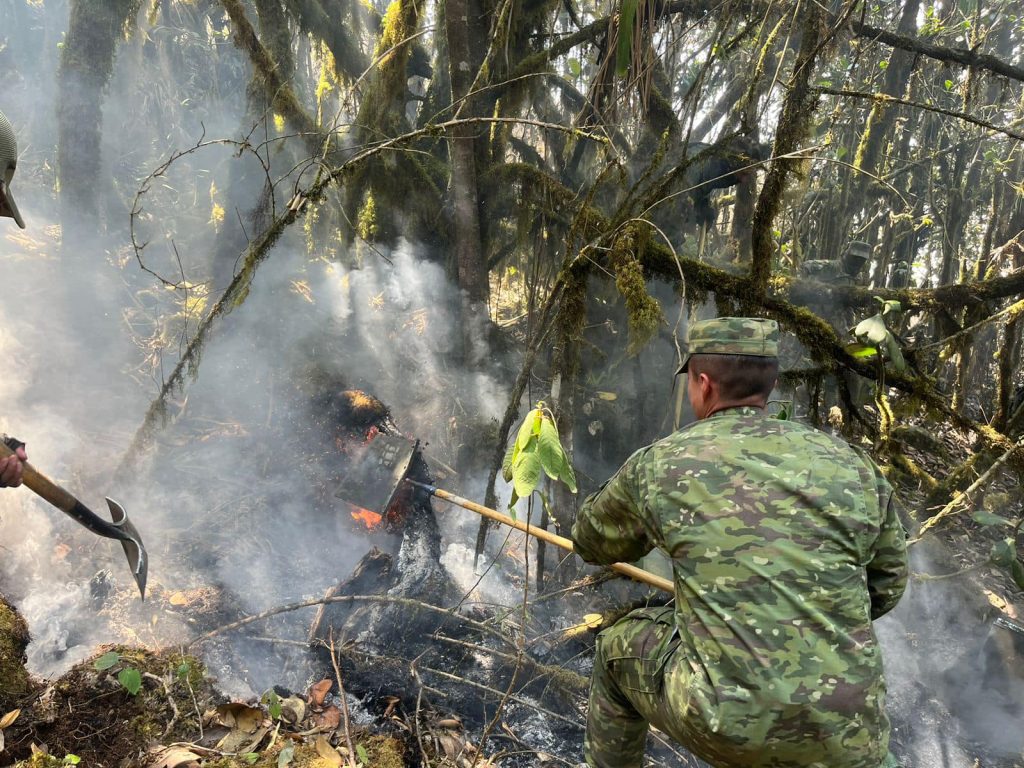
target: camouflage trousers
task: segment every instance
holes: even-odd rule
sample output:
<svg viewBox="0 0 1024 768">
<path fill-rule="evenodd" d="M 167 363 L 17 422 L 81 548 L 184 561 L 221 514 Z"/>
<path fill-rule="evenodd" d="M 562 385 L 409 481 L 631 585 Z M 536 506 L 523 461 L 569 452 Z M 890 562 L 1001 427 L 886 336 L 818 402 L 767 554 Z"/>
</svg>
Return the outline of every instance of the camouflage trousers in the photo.
<svg viewBox="0 0 1024 768">
<path fill-rule="evenodd" d="M 681 643 L 671 607 L 637 609 L 599 635 L 590 690 L 588 718 L 584 747 L 585 762 L 592 768 L 642 768 L 648 730 L 650 724 L 687 746 L 677 735 L 682 714 L 672 711 L 663 690 L 665 670 Z M 879 768 L 899 768 L 899 764 L 890 753 Z M 699 765 L 694 758 L 692 766 Z M 715 768 L 732 768 L 724 765 Z"/>
</svg>

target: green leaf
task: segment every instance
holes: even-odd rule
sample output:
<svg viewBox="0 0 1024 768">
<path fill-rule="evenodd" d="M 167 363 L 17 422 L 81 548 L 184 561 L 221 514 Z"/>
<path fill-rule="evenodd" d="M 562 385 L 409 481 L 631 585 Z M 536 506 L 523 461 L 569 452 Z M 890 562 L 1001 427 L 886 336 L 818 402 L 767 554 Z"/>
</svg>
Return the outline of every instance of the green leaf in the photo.
<svg viewBox="0 0 1024 768">
<path fill-rule="evenodd" d="M 524 498 L 530 495 L 536 488 L 539 482 L 542 470 L 542 462 L 539 453 L 535 450 L 526 450 L 521 453 L 513 469 L 513 484 L 516 492 L 519 496 Z"/>
<path fill-rule="evenodd" d="M 294 757 L 294 745 L 289 744 L 283 748 L 279 754 L 277 764 L 279 768 L 286 768 L 292 761 Z"/>
<path fill-rule="evenodd" d="M 905 371 L 906 365 L 900 346 L 894 335 L 890 333 L 886 341 L 886 356 L 895 371 L 901 373 Z"/>
<path fill-rule="evenodd" d="M 517 518 L 515 506 L 520 498 L 515 489 L 513 488 L 510 499 L 508 507 L 508 511 L 513 520 Z"/>
<path fill-rule="evenodd" d="M 72 754 L 66 754 L 63 759 L 62 763 L 66 765 L 77 765 L 81 762 L 81 758 L 79 756 Z"/>
<path fill-rule="evenodd" d="M 1010 567 L 1012 563 L 1016 560 L 1015 549 L 1015 538 L 1009 537 L 998 542 L 993 546 L 990 557 L 991 562 L 996 565 L 1003 567 Z"/>
<path fill-rule="evenodd" d="M 861 343 L 871 345 L 877 347 L 883 347 L 890 332 L 885 323 L 881 313 L 863 319 L 854 329 L 854 335 Z"/>
<path fill-rule="evenodd" d="M 789 415 L 785 405 L 784 404 L 776 416 L 776 419 L 781 420 L 789 420 Z"/>
<path fill-rule="evenodd" d="M 551 419 L 546 418 L 541 421 L 540 433 L 538 437 L 538 451 L 544 471 L 551 479 L 557 479 L 561 468 L 565 461 L 565 455 L 559 439 L 557 428 Z"/>
<path fill-rule="evenodd" d="M 242 759 L 249 764 L 254 764 L 260 759 L 260 754 L 255 752 L 248 752 L 241 755 Z"/>
<path fill-rule="evenodd" d="M 986 526 L 1008 525 L 1013 526 L 1012 522 L 1000 516 L 984 511 L 978 511 L 971 515 L 973 520 L 981 525 Z"/>
<path fill-rule="evenodd" d="M 93 666 L 96 670 L 101 671 L 109 669 L 115 665 L 120 661 L 120 654 L 114 651 L 111 651 L 104 654 L 95 661 Z"/>
<path fill-rule="evenodd" d="M 1011 566 L 1011 571 L 1015 582 L 1020 589 L 1024 590 L 1024 564 L 1019 559 L 1015 559 Z"/>
<path fill-rule="evenodd" d="M 900 301 L 896 300 L 885 300 L 882 304 L 882 313 L 883 317 L 890 315 L 898 315 L 902 313 L 902 306 Z"/>
<path fill-rule="evenodd" d="M 579 78 L 582 73 L 582 69 L 581 62 L 575 58 L 569 58 L 567 61 L 568 68 L 573 77 Z"/>
<path fill-rule="evenodd" d="M 537 422 L 543 418 L 541 411 L 537 408 L 529 412 L 525 418 L 519 430 L 515 443 L 516 453 L 522 450 L 526 447 L 533 435 L 539 432 L 539 425 Z"/>
<path fill-rule="evenodd" d="M 130 695 L 135 696 L 141 690 L 142 678 L 140 671 L 133 667 L 127 667 L 118 673 L 117 678 L 120 683 Z"/>
<path fill-rule="evenodd" d="M 877 348 L 873 346 L 863 344 L 859 342 L 855 342 L 846 345 L 845 350 L 853 357 L 858 359 L 869 358 L 877 356 L 878 352 Z"/>
<path fill-rule="evenodd" d="M 512 465 L 516 457 L 517 452 L 515 444 L 511 444 L 505 454 L 502 464 L 502 476 L 505 482 L 512 482 Z"/>
<path fill-rule="evenodd" d="M 566 485 L 572 493 L 577 493 L 577 485 L 575 473 L 573 468 L 567 457 L 563 454 L 563 463 L 558 475 L 558 479 Z"/>
<path fill-rule="evenodd" d="M 950 79 L 946 79 L 944 82 L 945 88 L 946 90 L 950 90 L 953 88 L 954 82 L 954 81 Z"/>
<path fill-rule="evenodd" d="M 185 681 L 188 677 L 192 668 L 190 663 L 184 662 L 176 669 L 176 675 L 180 681 Z"/>
<path fill-rule="evenodd" d="M 280 698 L 276 692 L 272 688 L 263 696 L 263 700 L 267 707 L 271 718 L 277 720 L 281 718 L 282 712 L 282 707 Z"/>
<path fill-rule="evenodd" d="M 361 763 L 365 765 L 369 765 L 369 755 L 367 750 L 362 744 L 357 744 L 355 747 L 358 757 Z"/>
<path fill-rule="evenodd" d="M 637 7 L 637 0 L 622 0 L 618 28 L 618 39 L 616 53 L 616 76 L 624 77 L 628 72 L 632 57 L 633 30 Z"/>
</svg>

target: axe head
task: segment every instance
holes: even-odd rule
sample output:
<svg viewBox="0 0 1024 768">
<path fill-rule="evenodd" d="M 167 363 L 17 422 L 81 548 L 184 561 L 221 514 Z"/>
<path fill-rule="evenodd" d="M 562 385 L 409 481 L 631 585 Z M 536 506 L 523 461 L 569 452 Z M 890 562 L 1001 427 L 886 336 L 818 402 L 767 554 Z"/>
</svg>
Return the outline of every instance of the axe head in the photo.
<svg viewBox="0 0 1024 768">
<path fill-rule="evenodd" d="M 106 499 L 114 526 L 126 535 L 119 539 L 129 563 L 134 578 L 140 592 L 140 596 L 144 599 L 148 573 L 148 556 L 140 536 L 121 505 L 108 497 Z"/>
</svg>

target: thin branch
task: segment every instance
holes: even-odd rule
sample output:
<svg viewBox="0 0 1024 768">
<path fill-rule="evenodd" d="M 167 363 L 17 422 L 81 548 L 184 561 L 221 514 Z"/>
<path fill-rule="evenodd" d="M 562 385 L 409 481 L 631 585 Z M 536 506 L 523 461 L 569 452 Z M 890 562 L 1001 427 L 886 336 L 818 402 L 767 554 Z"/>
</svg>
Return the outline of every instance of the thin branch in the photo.
<svg viewBox="0 0 1024 768">
<path fill-rule="evenodd" d="M 936 106 L 889 95 L 882 93 L 873 93 L 820 86 L 814 86 L 810 89 L 821 94 L 898 104 L 955 118 L 978 126 L 994 132 L 1000 133 L 1024 142 L 1024 133 L 983 120 L 965 112 L 941 108 Z"/>
</svg>

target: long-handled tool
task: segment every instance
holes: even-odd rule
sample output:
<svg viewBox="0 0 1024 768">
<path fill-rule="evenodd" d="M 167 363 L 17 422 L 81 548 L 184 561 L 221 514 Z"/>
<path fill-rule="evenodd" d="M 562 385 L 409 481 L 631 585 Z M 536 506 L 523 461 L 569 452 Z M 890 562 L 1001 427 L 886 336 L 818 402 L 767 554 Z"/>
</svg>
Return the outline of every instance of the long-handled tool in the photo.
<svg viewBox="0 0 1024 768">
<path fill-rule="evenodd" d="M 402 483 L 408 483 L 451 503 L 512 527 L 571 552 L 574 548 L 571 540 L 496 511 L 439 488 L 408 478 L 416 446 L 407 440 L 393 436 L 380 434 L 366 446 L 366 453 L 342 482 L 336 496 L 352 504 L 384 515 Z M 674 586 L 671 581 L 629 564 L 615 563 L 610 568 L 635 580 L 674 594 Z"/>
<path fill-rule="evenodd" d="M 65 513 L 77 522 L 95 534 L 120 541 L 142 598 L 144 598 L 148 572 L 148 555 L 140 536 L 121 505 L 110 498 L 106 498 L 112 521 L 108 522 L 99 517 L 76 498 L 37 470 L 27 462 L 23 462 L 23 484 L 45 500 Z M 0 459 L 15 455 L 15 451 L 5 440 L 0 440 Z"/>
<path fill-rule="evenodd" d="M 570 552 L 574 551 L 573 543 L 570 539 L 560 536 L 549 531 L 511 517 L 434 486 L 406 478 L 405 482 L 427 491 L 431 495 L 496 521 L 512 527 Z M 674 594 L 674 584 L 669 580 L 655 575 L 638 567 L 624 563 L 613 563 L 610 568 L 635 580 L 665 591 Z"/>
</svg>

